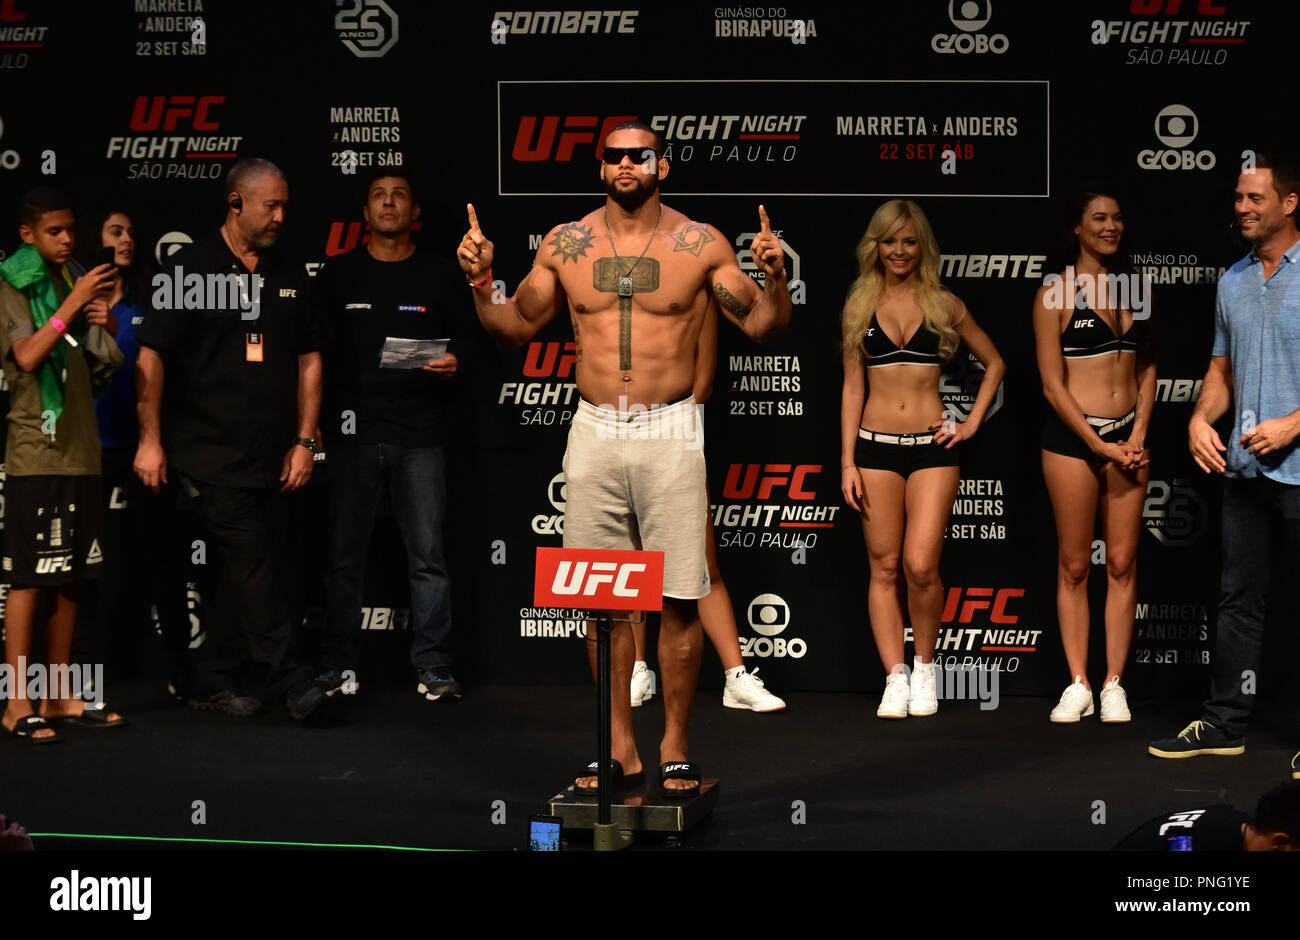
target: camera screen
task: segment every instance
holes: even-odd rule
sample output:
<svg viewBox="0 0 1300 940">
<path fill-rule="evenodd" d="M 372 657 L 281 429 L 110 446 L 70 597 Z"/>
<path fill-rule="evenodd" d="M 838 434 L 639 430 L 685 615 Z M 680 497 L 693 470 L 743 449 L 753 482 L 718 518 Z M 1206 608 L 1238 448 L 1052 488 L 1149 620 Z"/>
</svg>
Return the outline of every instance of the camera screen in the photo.
<svg viewBox="0 0 1300 940">
<path fill-rule="evenodd" d="M 530 819 L 529 851 L 559 851 L 561 828 L 558 822 L 535 819 Z"/>
</svg>

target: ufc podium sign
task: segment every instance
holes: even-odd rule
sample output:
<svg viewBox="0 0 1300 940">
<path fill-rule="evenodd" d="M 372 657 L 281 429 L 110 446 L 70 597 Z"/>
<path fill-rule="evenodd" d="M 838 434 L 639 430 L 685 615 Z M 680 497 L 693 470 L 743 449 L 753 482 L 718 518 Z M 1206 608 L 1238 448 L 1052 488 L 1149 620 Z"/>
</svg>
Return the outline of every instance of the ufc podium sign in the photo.
<svg viewBox="0 0 1300 940">
<path fill-rule="evenodd" d="M 538 547 L 536 560 L 534 605 L 540 607 L 638 611 L 661 610 L 664 563 L 664 552 L 654 551 L 605 550 Z"/>
</svg>

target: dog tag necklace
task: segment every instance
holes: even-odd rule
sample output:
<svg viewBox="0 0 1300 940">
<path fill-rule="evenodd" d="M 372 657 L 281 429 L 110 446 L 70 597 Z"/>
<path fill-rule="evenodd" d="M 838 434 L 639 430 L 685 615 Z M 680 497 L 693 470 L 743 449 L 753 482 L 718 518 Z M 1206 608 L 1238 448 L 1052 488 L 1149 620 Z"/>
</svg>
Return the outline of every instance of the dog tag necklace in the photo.
<svg viewBox="0 0 1300 940">
<path fill-rule="evenodd" d="M 632 296 L 634 292 L 633 272 L 644 258 L 652 244 L 662 220 L 663 208 L 661 204 L 659 215 L 649 240 L 641 253 L 628 269 L 617 279 L 617 291 L 619 299 L 619 330 L 620 370 L 631 370 L 631 328 Z M 604 216 L 604 223 L 614 257 L 618 259 L 618 253 L 608 223 L 607 210 Z"/>
</svg>

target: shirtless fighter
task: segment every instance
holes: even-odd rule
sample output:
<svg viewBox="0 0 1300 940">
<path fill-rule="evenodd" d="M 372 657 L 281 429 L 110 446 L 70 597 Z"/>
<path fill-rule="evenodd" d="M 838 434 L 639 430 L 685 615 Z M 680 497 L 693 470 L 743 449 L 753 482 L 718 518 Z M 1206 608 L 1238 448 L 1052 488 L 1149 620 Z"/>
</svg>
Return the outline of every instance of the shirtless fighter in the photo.
<svg viewBox="0 0 1300 940">
<path fill-rule="evenodd" d="M 512 298 L 494 297 L 491 269 L 493 246 L 482 233 L 472 204 L 468 208 L 469 229 L 457 251 L 483 325 L 497 340 L 517 346 L 528 341 L 568 303 L 576 344 L 576 384 L 582 398 L 572 423 L 564 463 L 567 491 L 565 547 L 633 550 L 639 533 L 644 549 L 665 552 L 664 596 L 658 652 L 663 678 L 666 729 L 660 747 L 659 787 L 668 796 L 697 792 L 700 769 L 688 760 L 687 723 L 700 665 L 702 634 L 696 602 L 711 590 L 706 560 L 707 491 L 700 424 L 692 394 L 697 344 L 711 292 L 724 315 L 757 342 L 776 340 L 792 314 L 782 253 L 762 205 L 759 209 L 761 227 L 749 250 L 766 277 L 763 290 L 741 271 L 727 239 L 719 231 L 660 204 L 658 185 L 669 173 L 661 136 L 642 122 L 627 122 L 616 127 L 606 139 L 599 171 L 607 194 L 605 205 L 580 220 L 554 227 L 543 240 L 533 267 Z M 629 689 L 634 646 L 628 624 L 618 624 L 611 635 L 611 752 L 615 785 L 632 786 L 645 777 L 632 733 Z M 596 763 L 576 779 L 579 790 L 596 789 Z M 594 674 L 596 662 L 595 626 L 588 625 L 588 652 Z"/>
</svg>

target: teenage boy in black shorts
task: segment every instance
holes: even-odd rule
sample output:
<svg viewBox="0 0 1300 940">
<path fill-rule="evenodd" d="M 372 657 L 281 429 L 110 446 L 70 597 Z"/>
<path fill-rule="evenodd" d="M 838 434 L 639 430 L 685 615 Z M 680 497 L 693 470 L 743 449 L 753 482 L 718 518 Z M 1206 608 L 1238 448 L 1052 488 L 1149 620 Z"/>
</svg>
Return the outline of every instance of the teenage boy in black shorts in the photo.
<svg viewBox="0 0 1300 940">
<path fill-rule="evenodd" d="M 4 552 L 0 560 L 0 576 L 10 583 L 5 616 L 5 653 L 11 691 L 0 723 L 5 730 L 31 743 L 52 743 L 62 739 L 48 722 L 66 720 L 99 727 L 121 726 L 123 719 L 100 700 L 91 704 L 76 697 L 82 690 L 70 688 L 68 662 L 76 616 L 78 583 L 98 576 L 102 566 L 101 446 L 93 407 L 91 384 L 105 382 L 124 357 L 105 328 L 110 313 L 104 297 L 111 289 L 112 265 L 102 264 L 85 273 L 70 259 L 74 244 L 74 218 L 66 197 L 51 189 L 34 189 L 19 204 L 19 234 L 24 244 L 0 265 L 0 357 L 10 393 L 5 461 L 6 478 Z M 35 609 L 42 590 L 54 593 L 54 610 L 47 626 L 48 671 L 40 715 L 35 714 L 26 682 Z"/>
</svg>

